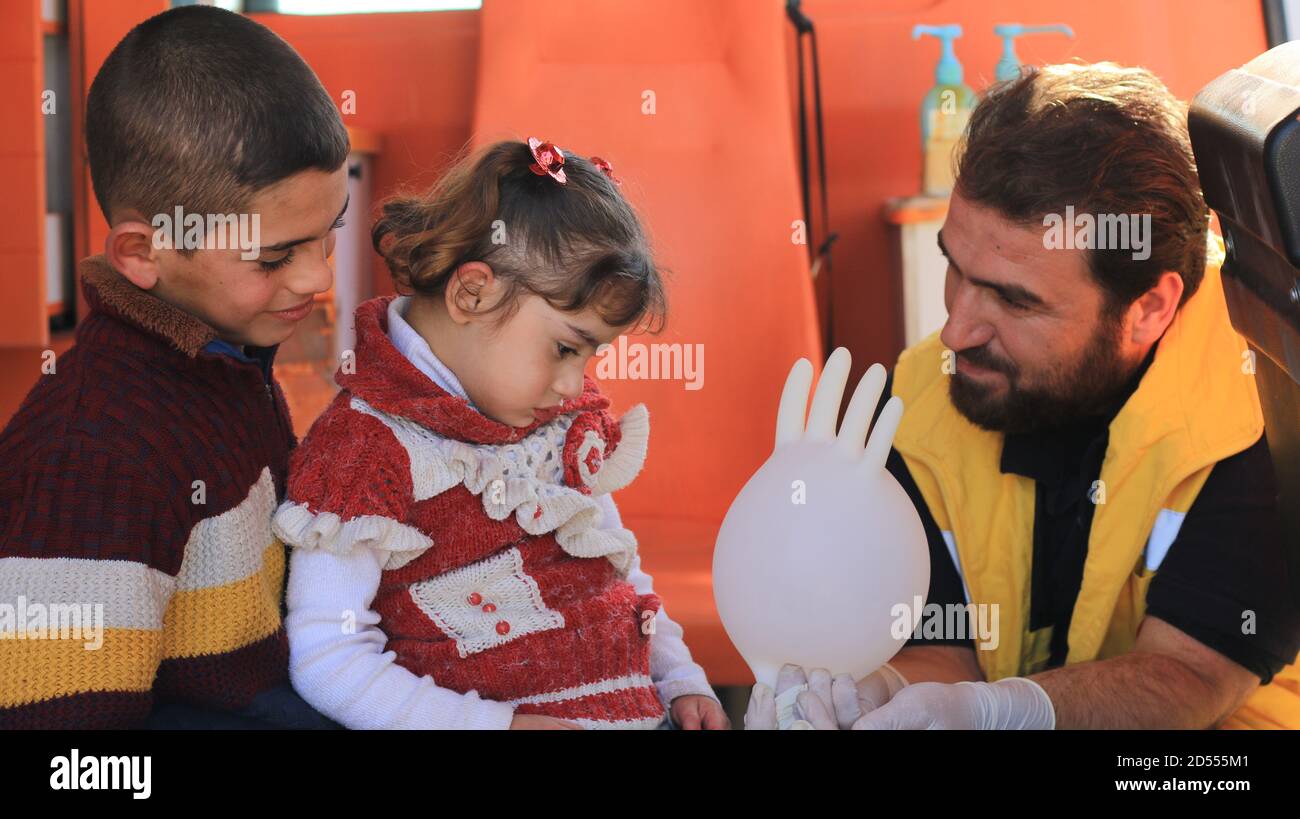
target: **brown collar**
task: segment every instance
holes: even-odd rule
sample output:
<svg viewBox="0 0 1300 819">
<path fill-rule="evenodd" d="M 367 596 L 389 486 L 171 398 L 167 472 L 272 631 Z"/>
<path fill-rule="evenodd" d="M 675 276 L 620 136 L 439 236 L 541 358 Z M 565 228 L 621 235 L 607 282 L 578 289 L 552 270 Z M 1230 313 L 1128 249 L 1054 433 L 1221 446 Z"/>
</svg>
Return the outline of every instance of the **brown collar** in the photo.
<svg viewBox="0 0 1300 819">
<path fill-rule="evenodd" d="M 103 255 L 85 258 L 78 265 L 84 295 L 90 308 L 106 312 L 165 340 L 178 350 L 192 358 L 207 344 L 218 337 L 217 331 L 194 316 L 132 284 L 109 264 Z"/>
</svg>

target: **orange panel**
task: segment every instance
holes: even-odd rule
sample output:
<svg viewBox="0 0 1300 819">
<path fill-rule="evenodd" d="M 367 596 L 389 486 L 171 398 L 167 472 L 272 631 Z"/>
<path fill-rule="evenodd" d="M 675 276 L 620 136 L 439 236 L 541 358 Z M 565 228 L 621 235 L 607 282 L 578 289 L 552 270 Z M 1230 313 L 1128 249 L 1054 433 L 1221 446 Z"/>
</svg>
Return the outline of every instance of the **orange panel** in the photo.
<svg viewBox="0 0 1300 819">
<path fill-rule="evenodd" d="M 13 348 L 0 348 L 0 403 L 0 423 L 7 423 L 19 407 L 34 384 L 42 375 L 42 368 L 47 362 L 45 345 L 33 347 Z M 48 343 L 48 349 L 57 356 L 62 354 L 73 344 L 71 333 L 60 333 L 53 336 Z"/>
<path fill-rule="evenodd" d="M 5 76 L 8 92 L 0 106 L 0 162 L 5 169 L 5 188 L 0 208 L 0 347 L 45 346 L 49 338 L 45 298 L 44 240 L 45 186 L 44 126 L 40 110 L 43 75 L 41 27 L 38 2 L 20 2 L 0 6 L 0 75 Z"/>
<path fill-rule="evenodd" d="M 598 155 L 612 162 L 652 236 L 660 266 L 672 271 L 667 282 L 671 312 L 663 335 L 628 339 L 633 344 L 678 344 L 705 351 L 701 389 L 687 389 L 685 380 L 606 380 L 602 384 L 620 410 L 641 401 L 649 406 L 652 431 L 648 462 L 637 480 L 617 498 L 624 521 L 638 536 L 645 564 L 670 615 L 684 624 L 688 644 L 715 684 L 751 681 L 717 619 L 710 580 L 713 540 L 734 495 L 771 451 L 777 399 L 790 365 L 802 355 L 821 361 L 806 247 L 792 242 L 792 222 L 802 217 L 781 46 L 786 24 L 780 4 L 731 0 L 615 4 L 586 0 L 539 3 L 491 0 L 484 4 L 474 143 L 534 135 L 586 156 Z"/>
</svg>

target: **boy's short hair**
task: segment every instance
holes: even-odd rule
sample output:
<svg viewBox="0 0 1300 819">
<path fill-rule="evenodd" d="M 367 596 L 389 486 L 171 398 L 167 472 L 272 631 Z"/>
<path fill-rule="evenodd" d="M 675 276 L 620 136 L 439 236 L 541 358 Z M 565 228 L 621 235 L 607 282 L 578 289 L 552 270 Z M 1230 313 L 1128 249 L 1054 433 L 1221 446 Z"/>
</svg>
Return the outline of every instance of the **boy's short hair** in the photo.
<svg viewBox="0 0 1300 819">
<path fill-rule="evenodd" d="M 179 206 L 192 213 L 227 213 L 241 211 L 258 190 L 306 169 L 333 172 L 345 162 L 349 149 L 348 135 L 335 104 L 312 71 L 291 46 L 267 28 L 239 14 L 208 6 L 183 6 L 163 12 L 137 25 L 113 49 L 94 79 L 88 95 L 86 114 L 86 141 L 94 192 L 106 219 L 129 207 L 148 219 Z"/>
</svg>

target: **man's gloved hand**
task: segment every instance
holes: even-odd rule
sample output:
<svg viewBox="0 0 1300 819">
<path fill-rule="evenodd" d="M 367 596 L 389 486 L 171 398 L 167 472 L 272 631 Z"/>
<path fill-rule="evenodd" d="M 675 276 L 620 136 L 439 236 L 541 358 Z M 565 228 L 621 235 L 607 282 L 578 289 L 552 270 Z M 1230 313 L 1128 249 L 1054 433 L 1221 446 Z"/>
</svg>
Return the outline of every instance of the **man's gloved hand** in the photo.
<svg viewBox="0 0 1300 819">
<path fill-rule="evenodd" d="M 836 715 L 843 713 L 846 718 L 839 718 L 841 728 L 850 728 L 859 716 L 871 712 L 887 703 L 904 688 L 909 685 L 909 681 L 892 665 L 885 663 L 882 667 L 856 683 L 856 704 L 858 708 L 858 714 L 853 714 L 846 704 L 836 703 Z"/>
<path fill-rule="evenodd" d="M 776 692 L 762 683 L 755 684 L 751 691 L 751 696 L 744 719 L 745 730 L 777 730 L 779 726 L 778 707 L 776 701 L 779 697 L 784 705 L 789 699 L 799 693 L 798 689 L 806 687 L 807 679 L 801 666 L 786 664 L 778 673 Z"/>
<path fill-rule="evenodd" d="M 849 728 L 862 715 L 882 705 L 907 685 L 907 680 L 887 662 L 883 667 L 855 684 L 849 674 L 842 674 L 832 679 L 825 669 L 816 669 L 806 673 L 801 666 L 787 664 L 778 674 L 776 692 L 761 683 L 754 686 L 745 718 L 746 730 L 773 730 L 778 728 L 835 730 Z"/>
<path fill-rule="evenodd" d="M 1050 698 L 1040 685 L 1026 678 L 1012 677 L 990 683 L 965 681 L 954 684 L 923 682 L 909 685 L 893 696 L 889 702 L 863 716 L 851 726 L 855 730 L 901 729 L 1050 730 L 1055 728 L 1055 710 Z"/>
</svg>

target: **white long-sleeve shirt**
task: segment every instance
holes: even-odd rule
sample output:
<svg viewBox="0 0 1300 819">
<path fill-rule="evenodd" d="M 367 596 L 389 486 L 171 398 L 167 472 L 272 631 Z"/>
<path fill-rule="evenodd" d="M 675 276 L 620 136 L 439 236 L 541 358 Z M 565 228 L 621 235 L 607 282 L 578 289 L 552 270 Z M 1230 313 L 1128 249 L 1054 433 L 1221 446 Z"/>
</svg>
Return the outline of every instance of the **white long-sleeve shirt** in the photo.
<svg viewBox="0 0 1300 819">
<path fill-rule="evenodd" d="M 384 553 L 362 546 L 342 555 L 323 550 L 294 549 L 291 559 L 285 624 L 290 648 L 290 674 L 295 690 L 316 709 L 348 728 L 507 729 L 513 717 L 513 706 L 440 687 L 428 675 L 418 676 L 395 662 L 396 652 L 386 650 L 387 637 L 378 625 L 381 618 L 371 607 L 378 589 Z M 683 638 L 683 630 L 660 606 L 650 647 L 651 678 L 666 709 L 674 698 L 690 693 L 716 698 L 701 667 L 693 661 Z M 403 319 L 410 298 L 395 298 L 388 309 L 388 334 L 397 350 L 418 369 L 445 390 L 468 401 L 468 395 L 453 372 L 436 357 L 425 340 Z M 639 555 L 635 557 L 627 578 L 640 594 L 652 593 L 652 578 L 641 570 Z M 621 528 L 621 519 L 610 494 L 597 498 L 603 513 L 601 528 Z"/>
</svg>

